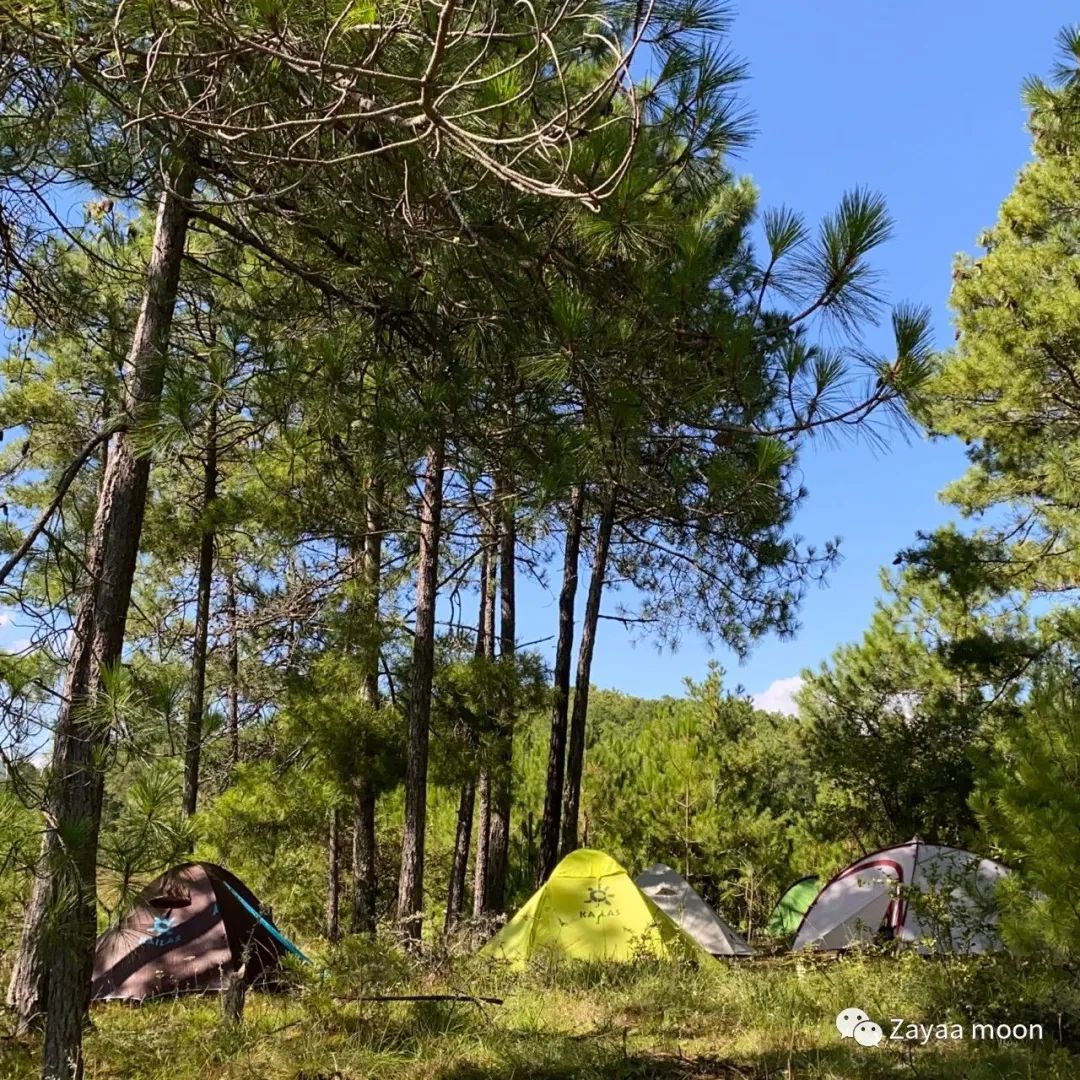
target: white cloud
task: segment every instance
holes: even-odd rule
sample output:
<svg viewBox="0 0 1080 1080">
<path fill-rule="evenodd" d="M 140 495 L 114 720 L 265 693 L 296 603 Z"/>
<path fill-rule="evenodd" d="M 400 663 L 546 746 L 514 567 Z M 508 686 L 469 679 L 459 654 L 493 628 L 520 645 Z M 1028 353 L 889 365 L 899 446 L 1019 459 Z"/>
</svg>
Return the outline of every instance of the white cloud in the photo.
<svg viewBox="0 0 1080 1080">
<path fill-rule="evenodd" d="M 763 692 L 752 695 L 752 701 L 757 708 L 766 711 L 783 713 L 794 716 L 798 714 L 798 708 L 794 699 L 795 695 L 803 684 L 802 676 L 793 676 L 773 681 Z"/>
</svg>

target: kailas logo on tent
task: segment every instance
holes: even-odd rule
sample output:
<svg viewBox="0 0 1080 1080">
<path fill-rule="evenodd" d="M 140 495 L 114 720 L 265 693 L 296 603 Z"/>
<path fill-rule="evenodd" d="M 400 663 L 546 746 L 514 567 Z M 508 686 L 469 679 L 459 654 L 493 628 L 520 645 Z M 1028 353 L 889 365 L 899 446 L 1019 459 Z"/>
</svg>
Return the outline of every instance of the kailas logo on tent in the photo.
<svg viewBox="0 0 1080 1080">
<path fill-rule="evenodd" d="M 835 1023 L 842 1038 L 853 1038 L 861 1046 L 871 1047 L 879 1045 L 884 1037 L 883 1029 L 876 1023 L 870 1020 L 866 1012 L 860 1009 L 849 1008 L 842 1011 L 837 1015 Z"/>
<path fill-rule="evenodd" d="M 173 944 L 179 941 L 179 934 L 175 931 L 172 916 L 153 916 L 149 935 L 145 939 L 145 943 L 153 946 L 160 947 Z"/>
<path fill-rule="evenodd" d="M 580 912 L 579 917 L 597 920 L 601 920 L 608 917 L 618 916 L 619 912 L 613 908 L 608 888 L 601 886 L 589 886 L 587 890 L 587 896 L 584 902 L 584 909 Z"/>
</svg>

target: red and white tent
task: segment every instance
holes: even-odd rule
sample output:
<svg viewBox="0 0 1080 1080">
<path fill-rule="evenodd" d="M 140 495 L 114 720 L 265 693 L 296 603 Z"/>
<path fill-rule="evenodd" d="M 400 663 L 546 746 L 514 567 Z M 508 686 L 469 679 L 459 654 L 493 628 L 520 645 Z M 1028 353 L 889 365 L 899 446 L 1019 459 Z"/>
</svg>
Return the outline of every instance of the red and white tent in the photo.
<svg viewBox="0 0 1080 1080">
<path fill-rule="evenodd" d="M 907 843 L 875 851 L 851 863 L 823 888 L 801 921 L 792 949 L 837 950 L 883 938 L 910 942 L 923 952 L 981 953 L 1002 948 L 997 934 L 994 894 L 998 882 L 1010 872 L 1002 864 L 958 848 L 926 843 L 916 837 Z"/>
</svg>

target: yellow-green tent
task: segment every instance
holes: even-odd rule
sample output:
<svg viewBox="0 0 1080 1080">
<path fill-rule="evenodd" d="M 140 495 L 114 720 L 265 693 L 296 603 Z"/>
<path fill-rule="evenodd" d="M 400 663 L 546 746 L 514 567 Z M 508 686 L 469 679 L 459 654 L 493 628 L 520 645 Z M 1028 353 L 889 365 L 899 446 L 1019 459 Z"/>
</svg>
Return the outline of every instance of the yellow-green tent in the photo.
<svg viewBox="0 0 1080 1080">
<path fill-rule="evenodd" d="M 569 959 L 588 961 L 629 961 L 643 956 L 666 959 L 693 958 L 705 964 L 716 962 L 639 890 L 625 869 L 604 853 L 582 848 L 563 858 L 548 880 L 480 952 L 521 967 L 537 952 L 553 952 Z"/>
</svg>

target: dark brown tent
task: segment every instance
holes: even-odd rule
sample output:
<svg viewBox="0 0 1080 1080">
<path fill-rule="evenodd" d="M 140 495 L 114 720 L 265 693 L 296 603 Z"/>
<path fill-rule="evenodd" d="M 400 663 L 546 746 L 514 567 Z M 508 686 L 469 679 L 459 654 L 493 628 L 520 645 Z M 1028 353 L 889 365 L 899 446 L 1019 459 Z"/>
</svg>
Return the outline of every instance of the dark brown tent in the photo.
<svg viewBox="0 0 1080 1080">
<path fill-rule="evenodd" d="M 158 995 L 218 990 L 246 959 L 245 980 L 249 985 L 265 985 L 273 980 L 285 952 L 304 957 L 275 927 L 252 892 L 235 876 L 213 863 L 187 863 L 167 871 L 142 891 L 124 922 L 101 935 L 97 942 L 92 987 L 92 999 L 141 1001 Z"/>
</svg>

